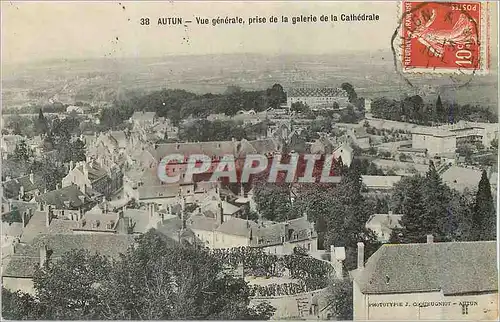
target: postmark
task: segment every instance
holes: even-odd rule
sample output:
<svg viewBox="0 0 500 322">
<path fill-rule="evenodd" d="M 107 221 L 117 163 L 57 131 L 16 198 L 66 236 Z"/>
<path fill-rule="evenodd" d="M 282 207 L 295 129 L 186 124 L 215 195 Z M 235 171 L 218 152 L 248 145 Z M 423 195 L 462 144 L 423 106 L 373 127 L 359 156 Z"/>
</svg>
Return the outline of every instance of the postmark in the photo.
<svg viewBox="0 0 500 322">
<path fill-rule="evenodd" d="M 400 39 L 400 50 L 399 61 L 402 73 L 440 73 L 465 74 L 470 75 L 487 73 L 489 68 L 489 47 L 488 8 L 487 3 L 477 2 L 430 2 L 404 1 L 401 5 L 401 18 L 399 31 Z"/>
</svg>

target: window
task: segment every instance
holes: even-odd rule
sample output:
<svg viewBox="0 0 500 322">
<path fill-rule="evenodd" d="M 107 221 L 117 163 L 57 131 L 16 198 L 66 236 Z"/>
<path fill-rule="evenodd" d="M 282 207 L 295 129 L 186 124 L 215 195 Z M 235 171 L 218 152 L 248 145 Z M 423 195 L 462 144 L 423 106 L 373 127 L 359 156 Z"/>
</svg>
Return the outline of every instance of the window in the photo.
<svg viewBox="0 0 500 322">
<path fill-rule="evenodd" d="M 307 249 L 310 250 L 311 250 L 311 245 L 309 242 L 307 245 Z"/>
<path fill-rule="evenodd" d="M 462 307 L 462 315 L 468 315 L 468 306 L 470 305 L 466 304 L 463 304 Z"/>
</svg>

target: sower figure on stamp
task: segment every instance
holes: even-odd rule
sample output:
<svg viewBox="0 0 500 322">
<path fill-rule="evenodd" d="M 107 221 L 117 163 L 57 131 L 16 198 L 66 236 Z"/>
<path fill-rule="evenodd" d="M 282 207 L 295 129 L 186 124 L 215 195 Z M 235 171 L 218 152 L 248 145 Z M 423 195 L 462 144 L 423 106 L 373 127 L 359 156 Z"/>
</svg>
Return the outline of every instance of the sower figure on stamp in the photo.
<svg viewBox="0 0 500 322">
<path fill-rule="evenodd" d="M 475 44 L 477 43 L 477 39 L 473 32 L 475 26 L 473 21 L 464 14 L 461 14 L 458 20 L 450 30 L 442 30 L 431 28 L 436 18 L 436 11 L 432 9 L 430 17 L 424 17 L 421 11 L 418 22 L 421 24 L 416 27 L 414 31 L 408 31 L 411 38 L 415 38 L 437 57 L 442 57 L 444 53 L 444 47 L 447 45 L 460 45 Z M 427 21 L 423 23 L 426 19 Z"/>
</svg>

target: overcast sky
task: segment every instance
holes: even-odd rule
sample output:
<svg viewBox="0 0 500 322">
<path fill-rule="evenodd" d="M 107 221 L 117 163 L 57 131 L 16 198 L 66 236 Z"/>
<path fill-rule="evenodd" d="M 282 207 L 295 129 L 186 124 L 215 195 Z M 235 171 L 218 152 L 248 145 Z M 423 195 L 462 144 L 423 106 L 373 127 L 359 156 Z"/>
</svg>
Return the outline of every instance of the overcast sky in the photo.
<svg viewBox="0 0 500 322">
<path fill-rule="evenodd" d="M 34 2 L 2 1 L 2 59 L 4 63 L 64 58 L 68 59 L 98 57 L 143 57 L 184 54 L 251 53 L 278 54 L 284 53 L 311 54 L 335 53 L 348 50 L 352 51 L 390 49 L 390 39 L 397 25 L 399 10 L 398 2 L 304 2 L 241 2 L 237 3 L 196 1 L 132 2 Z M 343 14 L 378 14 L 381 20 L 369 22 L 321 22 L 313 23 L 248 25 L 248 18 L 254 16 L 267 17 L 274 15 L 280 19 L 282 15 L 289 16 L 335 14 L 339 17 Z M 246 25 L 196 25 L 196 16 L 210 18 L 239 16 L 244 18 Z M 173 26 L 160 26 L 156 24 L 159 17 L 178 17 L 193 21 L 187 28 L 181 25 Z M 151 26 L 140 26 L 140 17 L 150 17 Z"/>
<path fill-rule="evenodd" d="M 14 2 L 2 1 L 2 47 L 4 63 L 59 58 L 81 58 L 110 56 L 114 57 L 155 56 L 178 54 L 252 53 L 278 54 L 283 53 L 316 54 L 331 53 L 346 50 L 368 50 L 389 49 L 391 36 L 396 26 L 398 7 L 396 2 L 328 2 L 307 3 L 303 2 L 248 2 L 244 3 L 212 2 L 150 2 L 146 3 L 130 2 L 42 2 Z M 270 15 L 283 16 L 334 14 L 378 14 L 381 20 L 372 22 L 321 22 L 305 24 L 248 25 L 248 18 L 257 15 L 268 19 Z M 239 16 L 245 18 L 245 25 L 200 26 L 196 24 L 195 16 L 210 18 Z M 187 28 L 183 26 L 160 26 L 156 23 L 159 17 L 177 17 L 194 20 Z M 140 26 L 140 17 L 150 17 L 151 26 Z"/>
</svg>

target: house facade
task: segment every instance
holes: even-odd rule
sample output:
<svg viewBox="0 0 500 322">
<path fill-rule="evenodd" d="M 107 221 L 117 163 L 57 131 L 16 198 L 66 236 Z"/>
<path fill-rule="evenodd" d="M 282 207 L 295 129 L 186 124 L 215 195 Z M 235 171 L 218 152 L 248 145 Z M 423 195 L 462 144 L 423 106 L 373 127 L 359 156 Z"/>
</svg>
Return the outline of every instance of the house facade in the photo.
<svg viewBox="0 0 500 322">
<path fill-rule="evenodd" d="M 290 108 L 293 103 L 301 102 L 305 104 L 314 109 L 317 108 L 328 108 L 332 109 L 335 102 L 339 104 L 340 107 L 346 106 L 348 102 L 348 96 L 347 92 L 342 89 L 338 88 L 291 88 L 287 93 L 287 106 Z"/>
<path fill-rule="evenodd" d="M 378 320 L 470 320 L 477 321 L 498 319 L 498 272 L 494 258 L 496 258 L 496 241 L 436 243 L 432 242 L 432 236 L 428 236 L 428 242 L 424 244 L 412 244 L 384 245 L 372 255 L 364 266 L 364 244 L 358 244 L 358 268 L 352 273 L 354 277 L 353 288 L 353 308 L 355 321 Z"/>
</svg>

